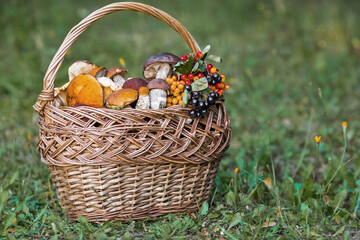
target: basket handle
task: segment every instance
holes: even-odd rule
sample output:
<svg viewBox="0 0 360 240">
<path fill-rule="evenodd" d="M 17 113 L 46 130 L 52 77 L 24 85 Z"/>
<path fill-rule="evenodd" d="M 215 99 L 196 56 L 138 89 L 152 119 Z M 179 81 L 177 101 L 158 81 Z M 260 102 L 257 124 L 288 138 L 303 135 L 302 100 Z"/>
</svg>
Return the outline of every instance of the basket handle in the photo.
<svg viewBox="0 0 360 240">
<path fill-rule="evenodd" d="M 54 96 L 53 94 L 55 77 L 66 54 L 75 41 L 92 23 L 113 12 L 127 10 L 140 12 L 149 15 L 166 23 L 178 33 L 180 34 L 190 48 L 195 53 L 201 50 L 192 36 L 180 22 L 165 12 L 153 7 L 142 3 L 132 2 L 119 2 L 117 3 L 110 4 L 93 12 L 72 28 L 65 38 L 52 60 L 43 79 L 43 89 L 38 98 L 38 100 L 33 107 L 38 114 L 42 114 L 43 111 L 47 103 L 54 100 Z"/>
</svg>

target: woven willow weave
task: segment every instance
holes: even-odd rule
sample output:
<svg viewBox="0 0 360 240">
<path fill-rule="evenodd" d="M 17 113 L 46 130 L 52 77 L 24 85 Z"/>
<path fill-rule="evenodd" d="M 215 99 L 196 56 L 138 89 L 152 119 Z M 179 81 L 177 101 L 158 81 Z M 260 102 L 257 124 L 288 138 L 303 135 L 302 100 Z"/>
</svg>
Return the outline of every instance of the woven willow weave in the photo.
<svg viewBox="0 0 360 240">
<path fill-rule="evenodd" d="M 145 4 L 126 2 L 111 4 L 92 13 L 70 31 L 51 62 L 44 79 L 43 90 L 34 106 L 39 115 L 38 123 L 40 131 L 39 149 L 42 161 L 47 164 L 61 202 L 70 219 L 76 221 L 79 215 L 85 216 L 90 222 L 95 222 L 153 218 L 170 213 L 192 212 L 198 209 L 202 202 L 208 199 L 220 160 L 229 145 L 231 128 L 223 100 L 218 102 L 209 109 L 209 113 L 206 117 L 189 122 L 188 113 L 189 109 L 178 106 L 155 110 L 151 109 L 133 109 L 113 110 L 104 108 L 53 106 L 54 95 L 53 91 L 56 74 L 66 53 L 76 39 L 91 23 L 112 12 L 123 10 L 139 11 L 164 21 L 183 37 L 193 52 L 199 51 L 199 47 L 188 31 L 177 21 L 166 13 Z"/>
</svg>

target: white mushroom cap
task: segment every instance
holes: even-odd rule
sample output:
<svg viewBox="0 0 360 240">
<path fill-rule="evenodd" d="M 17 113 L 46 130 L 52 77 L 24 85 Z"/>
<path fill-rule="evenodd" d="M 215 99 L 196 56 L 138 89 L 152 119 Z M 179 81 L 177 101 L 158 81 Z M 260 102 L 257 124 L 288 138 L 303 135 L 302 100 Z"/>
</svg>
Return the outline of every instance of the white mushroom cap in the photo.
<svg viewBox="0 0 360 240">
<path fill-rule="evenodd" d="M 81 74 L 87 74 L 98 67 L 94 64 L 88 61 L 82 60 L 74 62 L 68 69 L 69 81 L 70 81 Z"/>
</svg>

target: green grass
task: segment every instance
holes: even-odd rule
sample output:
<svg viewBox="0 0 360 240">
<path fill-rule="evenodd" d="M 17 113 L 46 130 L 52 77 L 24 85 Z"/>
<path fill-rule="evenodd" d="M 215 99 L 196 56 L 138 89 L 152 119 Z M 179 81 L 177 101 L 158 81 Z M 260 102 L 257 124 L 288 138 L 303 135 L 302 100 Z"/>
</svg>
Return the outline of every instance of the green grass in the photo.
<svg viewBox="0 0 360 240">
<path fill-rule="evenodd" d="M 37 138 L 36 113 L 31 109 L 42 87 L 42 78 L 50 61 L 70 28 L 92 11 L 111 1 L 70 1 L 10 0 L 0 1 L 0 239 L 138 239 L 237 239 L 246 238 L 269 239 L 327 239 L 331 237 L 344 239 L 359 238 L 360 146 L 360 113 L 359 109 L 360 91 L 360 3 L 356 1 L 286 1 L 282 0 L 266 1 L 156 1 L 145 1 L 173 15 L 190 31 L 201 46 L 211 44 L 213 53 L 222 57 L 225 62 L 218 66 L 233 86 L 225 98 L 233 129 L 231 146 L 221 164 L 211 200 L 194 215 L 168 215 L 155 221 L 91 224 L 80 218 L 78 223 L 70 223 L 60 206 L 45 165 L 41 163 L 36 148 Z M 121 12 L 106 17 L 89 28 L 73 46 L 57 76 L 56 87 L 67 80 L 67 67 L 76 60 L 85 59 L 107 67 L 117 65 L 119 57 L 124 58 L 130 76 L 140 76 L 144 60 L 154 52 L 169 51 L 179 55 L 189 52 L 187 46 L 175 32 L 159 21 L 138 13 Z M 322 136 L 321 145 L 317 145 L 313 139 L 317 134 Z M 342 121 L 348 121 L 348 128 L 343 132 Z M 233 170 L 237 167 L 241 170 L 236 175 Z"/>
</svg>

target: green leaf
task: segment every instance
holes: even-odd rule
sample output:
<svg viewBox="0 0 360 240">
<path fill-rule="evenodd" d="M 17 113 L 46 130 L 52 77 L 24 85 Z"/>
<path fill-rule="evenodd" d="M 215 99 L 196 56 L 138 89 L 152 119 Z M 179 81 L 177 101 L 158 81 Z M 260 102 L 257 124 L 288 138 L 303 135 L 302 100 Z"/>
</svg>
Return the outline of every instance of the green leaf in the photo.
<svg viewBox="0 0 360 240">
<path fill-rule="evenodd" d="M 307 221 L 311 210 L 310 209 L 307 204 L 302 203 L 301 206 L 301 211 L 302 215 L 305 219 Z"/>
<path fill-rule="evenodd" d="M 208 57 L 207 55 L 207 60 L 208 60 L 218 63 L 222 63 L 222 59 L 220 57 L 213 55 L 209 55 Z"/>
<path fill-rule="evenodd" d="M 12 234 L 8 233 L 6 235 L 8 240 L 16 240 L 16 239 Z"/>
<path fill-rule="evenodd" d="M 304 187 L 303 195 L 308 198 L 312 197 L 314 193 L 314 183 L 312 179 L 310 178 L 308 178 L 305 180 Z"/>
<path fill-rule="evenodd" d="M 204 72 L 206 68 L 206 65 L 205 65 L 203 60 L 200 60 L 198 61 L 199 65 L 198 70 L 200 70 L 200 72 Z"/>
<path fill-rule="evenodd" d="M 345 200 L 347 195 L 347 191 L 345 189 L 343 190 L 336 194 L 336 195 L 332 204 L 332 207 L 336 209 L 342 207 L 343 203 L 344 205 L 344 200 Z"/>
<path fill-rule="evenodd" d="M 291 201 L 293 203 L 295 203 L 294 185 L 294 180 L 290 177 L 286 177 L 288 178 L 285 178 L 284 182 L 285 192 L 287 196 Z"/>
<path fill-rule="evenodd" d="M 209 45 L 205 46 L 205 47 L 202 51 L 203 54 L 209 53 L 207 52 L 210 50 L 211 46 Z"/>
<path fill-rule="evenodd" d="M 190 73 L 192 69 L 192 65 L 195 59 L 196 58 L 192 55 L 194 54 L 190 54 L 187 61 L 185 62 L 181 62 L 183 61 L 178 62 L 174 67 L 173 71 L 182 74 L 188 74 Z"/>
<path fill-rule="evenodd" d="M 125 232 L 124 236 L 123 234 L 123 239 L 126 240 L 130 240 L 130 234 L 127 230 L 127 232 Z"/>
<path fill-rule="evenodd" d="M 192 72 L 194 73 L 198 71 L 199 66 L 199 62 L 196 62 L 194 66 L 191 71 Z"/>
<path fill-rule="evenodd" d="M 360 206 L 360 197 L 359 193 L 354 191 L 351 195 L 350 198 L 350 209 L 355 209 L 356 205 L 359 204 Z"/>
<path fill-rule="evenodd" d="M 124 107 L 116 106 L 107 105 L 108 108 L 115 110 L 122 110 L 123 108 Z"/>
<path fill-rule="evenodd" d="M 15 218 L 16 220 L 16 217 L 14 213 L 13 213 L 9 215 L 2 220 L 3 222 L 4 223 L 5 223 L 4 229 L 6 230 L 7 229 L 14 224 L 13 221 Z"/>
<path fill-rule="evenodd" d="M 225 196 L 225 201 L 227 205 L 233 206 L 235 205 L 236 197 L 234 193 L 235 192 L 229 191 Z"/>
<path fill-rule="evenodd" d="M 206 201 L 202 203 L 202 206 L 200 210 L 200 215 L 204 216 L 205 215 L 207 214 L 209 209 L 209 205 L 207 201 Z"/>
<path fill-rule="evenodd" d="M 92 235 L 94 238 L 94 239 L 99 240 L 107 240 L 110 238 L 103 232 L 98 232 Z"/>
<path fill-rule="evenodd" d="M 210 96 L 211 90 L 210 88 L 205 88 L 207 89 L 202 90 L 202 95 L 201 93 L 202 97 L 202 99 L 204 102 L 207 98 L 209 94 Z"/>
<path fill-rule="evenodd" d="M 240 223 L 242 223 L 242 217 L 240 213 L 238 211 L 233 217 L 229 225 L 228 229 L 229 229 L 236 225 Z"/>
<path fill-rule="evenodd" d="M 9 191 L 5 190 L 1 192 L 0 195 L 0 204 L 5 204 L 8 198 L 8 192 Z"/>
<path fill-rule="evenodd" d="M 10 180 L 10 185 L 11 185 L 18 179 L 19 175 L 18 171 L 16 171 L 12 176 Z"/>
<path fill-rule="evenodd" d="M 317 232 L 311 231 L 310 230 L 310 234 L 313 236 L 317 237 L 321 237 L 321 235 L 316 233 Z"/>
<path fill-rule="evenodd" d="M 219 216 L 219 214 L 211 213 L 210 212 L 207 216 L 208 219 L 218 218 Z"/>
<path fill-rule="evenodd" d="M 346 225 L 343 225 L 342 227 L 338 229 L 334 235 L 331 237 L 333 238 L 337 236 L 337 235 L 342 233 L 345 229 L 346 227 Z"/>
<path fill-rule="evenodd" d="M 23 211 L 25 214 L 26 215 L 30 214 L 29 213 L 29 208 L 26 206 L 23 207 Z"/>
<path fill-rule="evenodd" d="M 5 190 L 1 192 L 0 195 L 0 215 L 2 210 L 5 206 L 6 201 L 7 203 L 8 196 L 8 192 L 9 191 Z"/>
<path fill-rule="evenodd" d="M 188 103 L 189 98 L 190 100 L 190 95 L 189 91 L 185 89 L 184 92 L 184 94 L 182 99 L 183 103 L 183 107 L 187 107 Z"/>
<path fill-rule="evenodd" d="M 305 201 L 306 203 L 311 209 L 320 210 L 320 207 L 317 199 L 311 198 L 309 198 Z"/>
<path fill-rule="evenodd" d="M 208 89 L 208 83 L 206 78 L 204 77 L 202 78 L 201 78 L 191 84 L 192 90 L 193 91 L 201 91 L 206 89 L 207 87 Z"/>
<path fill-rule="evenodd" d="M 89 224 L 87 219 L 83 216 L 79 215 L 78 218 L 79 223 L 89 231 L 93 231 L 92 230 Z"/>
<path fill-rule="evenodd" d="M 296 196 L 300 196 L 300 193 L 302 185 L 301 183 L 296 183 L 294 184 L 295 190 L 295 194 Z"/>
<path fill-rule="evenodd" d="M 252 216 L 254 217 L 260 214 L 261 214 L 267 210 L 267 207 L 266 206 L 262 204 L 258 204 L 258 206 L 253 210 L 253 214 Z"/>
</svg>

